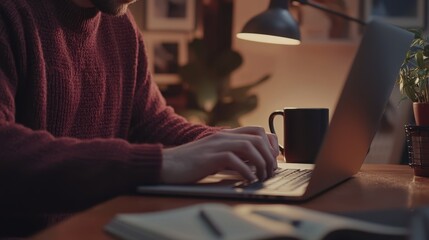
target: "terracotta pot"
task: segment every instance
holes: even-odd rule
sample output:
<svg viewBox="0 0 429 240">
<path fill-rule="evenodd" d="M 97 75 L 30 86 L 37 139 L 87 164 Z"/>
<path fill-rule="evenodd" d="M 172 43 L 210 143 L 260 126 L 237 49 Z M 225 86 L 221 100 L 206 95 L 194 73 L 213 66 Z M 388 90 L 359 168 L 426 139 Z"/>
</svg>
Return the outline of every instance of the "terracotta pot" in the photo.
<svg viewBox="0 0 429 240">
<path fill-rule="evenodd" d="M 421 126 L 429 126 L 429 103 L 414 102 L 413 104 L 413 108 L 414 116 L 416 123 L 416 125 Z"/>
</svg>

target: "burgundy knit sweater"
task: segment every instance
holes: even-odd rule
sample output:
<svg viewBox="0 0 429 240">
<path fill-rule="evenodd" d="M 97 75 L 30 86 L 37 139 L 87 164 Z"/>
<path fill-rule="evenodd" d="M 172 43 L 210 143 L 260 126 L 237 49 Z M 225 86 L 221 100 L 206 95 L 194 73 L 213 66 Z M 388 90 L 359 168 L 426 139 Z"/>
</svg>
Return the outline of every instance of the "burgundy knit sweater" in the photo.
<svg viewBox="0 0 429 240">
<path fill-rule="evenodd" d="M 79 8 L 68 0 L 0 0 L 0 217 L 0 222 L 24 216 L 27 220 L 34 216 L 79 210 L 101 201 L 120 194 L 132 193 L 138 184 L 158 183 L 162 158 L 161 150 L 164 145 L 179 145 L 213 133 L 215 129 L 197 125 L 191 125 L 167 107 L 156 85 L 151 81 L 143 41 L 130 14 L 115 17 L 103 14 L 96 10 Z"/>
</svg>

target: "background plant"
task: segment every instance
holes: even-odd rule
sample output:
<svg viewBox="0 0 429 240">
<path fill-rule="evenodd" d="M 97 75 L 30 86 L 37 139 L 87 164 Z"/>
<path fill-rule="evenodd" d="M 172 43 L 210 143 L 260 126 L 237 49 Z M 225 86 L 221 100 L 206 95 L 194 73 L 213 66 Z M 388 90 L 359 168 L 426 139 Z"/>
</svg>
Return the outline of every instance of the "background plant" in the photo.
<svg viewBox="0 0 429 240">
<path fill-rule="evenodd" d="M 258 98 L 256 94 L 251 93 L 251 89 L 269 79 L 271 75 L 265 75 L 249 84 L 238 87 L 232 87 L 230 82 L 232 72 L 239 68 L 242 64 L 243 60 L 241 55 L 237 52 L 231 49 L 225 49 L 215 55 L 208 52 L 209 48 L 202 39 L 195 38 L 189 45 L 189 60 L 187 64 L 180 67 L 179 74 L 182 81 L 188 89 L 188 106 L 183 110 L 178 113 L 189 119 L 197 119 L 201 122 L 213 126 L 224 126 L 235 127 L 240 126 L 239 119 L 241 116 L 254 110 L 257 106 L 258 102 Z"/>
<path fill-rule="evenodd" d="M 410 49 L 407 53 L 404 61 L 400 69 L 399 80 L 399 87 L 402 94 L 407 97 L 413 102 L 429 102 L 429 88 L 428 84 L 429 70 L 429 50 L 428 37 L 424 35 L 422 30 L 411 30 L 415 36 L 410 47 Z"/>
</svg>

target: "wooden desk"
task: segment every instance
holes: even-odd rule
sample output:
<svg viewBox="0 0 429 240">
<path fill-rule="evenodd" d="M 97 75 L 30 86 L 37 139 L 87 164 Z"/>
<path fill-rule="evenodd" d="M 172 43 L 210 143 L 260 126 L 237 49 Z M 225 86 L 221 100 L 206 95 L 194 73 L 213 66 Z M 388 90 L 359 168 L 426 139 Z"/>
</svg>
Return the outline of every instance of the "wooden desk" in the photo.
<svg viewBox="0 0 429 240">
<path fill-rule="evenodd" d="M 313 199 L 302 203 L 279 203 L 283 204 L 292 204 L 303 207 L 329 212 L 354 211 L 397 208 L 408 208 L 429 205 L 429 178 L 414 177 L 412 169 L 403 165 L 364 165 L 361 172 L 351 179 Z M 94 207 L 73 217 L 34 236 L 33 240 L 68 239 L 83 239 L 100 240 L 113 239 L 103 231 L 103 227 L 118 213 L 145 212 L 164 210 L 205 202 L 220 202 L 232 205 L 244 202 L 209 199 L 156 197 L 143 196 L 121 196 Z"/>
</svg>

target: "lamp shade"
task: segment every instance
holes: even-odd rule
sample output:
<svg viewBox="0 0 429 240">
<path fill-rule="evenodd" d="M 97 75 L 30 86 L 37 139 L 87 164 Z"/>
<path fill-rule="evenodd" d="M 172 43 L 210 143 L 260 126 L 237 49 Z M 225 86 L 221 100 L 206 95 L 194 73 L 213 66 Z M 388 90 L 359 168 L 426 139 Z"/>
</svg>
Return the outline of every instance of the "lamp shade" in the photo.
<svg viewBox="0 0 429 240">
<path fill-rule="evenodd" d="M 300 44 L 300 33 L 298 25 L 289 12 L 286 7 L 270 6 L 269 9 L 254 17 L 248 22 L 246 24 L 241 32 L 237 34 L 237 37 L 241 39 L 260 42 L 279 44 L 292 45 L 296 45 Z"/>
</svg>

